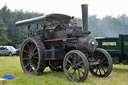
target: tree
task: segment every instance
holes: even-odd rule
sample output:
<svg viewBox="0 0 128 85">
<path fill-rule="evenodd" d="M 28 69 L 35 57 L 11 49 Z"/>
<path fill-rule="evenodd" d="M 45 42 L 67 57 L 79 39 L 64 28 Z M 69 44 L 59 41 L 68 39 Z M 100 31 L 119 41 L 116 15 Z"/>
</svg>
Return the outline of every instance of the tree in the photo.
<svg viewBox="0 0 128 85">
<path fill-rule="evenodd" d="M 7 37 L 7 32 L 6 34 L 7 29 L 1 18 L 0 19 L 0 45 L 4 45 L 8 43 L 9 41 Z"/>
<path fill-rule="evenodd" d="M 33 12 L 25 12 L 22 10 L 18 10 L 12 11 L 5 5 L 0 11 L 0 15 L 3 20 L 3 21 L 5 24 L 7 28 L 7 30 L 6 30 L 8 34 L 7 36 L 8 38 L 11 42 L 12 43 L 16 45 L 17 44 L 21 44 L 23 41 L 25 36 L 26 38 L 27 35 L 27 31 L 26 27 L 17 27 L 15 26 L 15 22 L 20 20 L 36 17 L 44 14 Z"/>
</svg>

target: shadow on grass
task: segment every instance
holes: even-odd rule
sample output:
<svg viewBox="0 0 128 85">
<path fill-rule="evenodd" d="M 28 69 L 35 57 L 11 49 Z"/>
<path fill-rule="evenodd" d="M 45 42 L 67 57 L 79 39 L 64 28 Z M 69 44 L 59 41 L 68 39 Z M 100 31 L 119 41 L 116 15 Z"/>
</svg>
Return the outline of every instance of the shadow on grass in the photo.
<svg viewBox="0 0 128 85">
<path fill-rule="evenodd" d="M 45 70 L 41 76 L 49 76 L 59 78 L 65 79 L 64 76 L 65 76 L 64 72 L 58 72 L 49 70 Z"/>
</svg>

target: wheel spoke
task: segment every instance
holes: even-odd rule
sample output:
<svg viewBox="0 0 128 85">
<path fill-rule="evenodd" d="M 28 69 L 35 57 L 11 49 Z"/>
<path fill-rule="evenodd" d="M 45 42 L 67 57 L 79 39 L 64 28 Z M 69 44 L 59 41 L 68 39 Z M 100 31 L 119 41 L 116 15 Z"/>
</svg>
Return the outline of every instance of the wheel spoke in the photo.
<svg viewBox="0 0 128 85">
<path fill-rule="evenodd" d="M 35 55 L 34 56 L 38 54 L 38 52 L 37 52 L 33 54 Z"/>
<path fill-rule="evenodd" d="M 31 64 L 29 63 L 25 65 L 25 69 L 26 68 Z"/>
<path fill-rule="evenodd" d="M 77 57 L 76 59 L 77 55 L 78 54 L 74 54 L 73 59 L 75 65 L 77 62 Z"/>
<path fill-rule="evenodd" d="M 84 72 L 79 69 L 78 69 L 80 73 L 84 74 Z"/>
<path fill-rule="evenodd" d="M 99 66 L 99 71 L 101 77 L 102 74 Z"/>
<path fill-rule="evenodd" d="M 81 63 L 80 67 L 83 68 L 85 68 L 83 63 L 82 65 Z"/>
<path fill-rule="evenodd" d="M 29 51 L 28 51 L 24 49 L 23 52 L 28 53 L 26 54 L 30 54 Z"/>
<path fill-rule="evenodd" d="M 35 52 L 37 48 L 36 45 L 33 50 L 33 52 Z"/>
<path fill-rule="evenodd" d="M 81 61 L 76 64 L 80 66 L 82 63 L 83 65 L 83 61 Z"/>
<path fill-rule="evenodd" d="M 65 67 L 68 71 L 70 69 L 68 68 L 72 68 L 70 67 L 72 66 L 67 64 Z"/>
<path fill-rule="evenodd" d="M 75 80 L 77 80 L 77 74 L 75 69 Z"/>
<path fill-rule="evenodd" d="M 33 58 L 38 60 L 40 58 L 38 56 L 34 56 Z"/>
<path fill-rule="evenodd" d="M 74 71 L 71 75 L 72 79 L 74 74 L 75 74 L 76 70 L 74 70 Z"/>
<path fill-rule="evenodd" d="M 35 69 L 37 66 L 39 64 L 34 61 L 32 63 L 32 64 L 34 67 Z"/>
<path fill-rule="evenodd" d="M 102 65 L 100 65 L 104 73 L 106 73 Z"/>
<path fill-rule="evenodd" d="M 30 67 L 28 71 L 31 72 L 32 71 L 32 67 Z"/>
<path fill-rule="evenodd" d="M 78 68 L 79 80 L 81 78 L 79 69 Z"/>
<path fill-rule="evenodd" d="M 27 42 L 26 46 L 29 48 L 31 47 L 29 46 Z"/>
<path fill-rule="evenodd" d="M 32 50 L 36 47 L 33 43 L 32 41 L 31 43 L 31 48 Z"/>
<path fill-rule="evenodd" d="M 98 71 L 98 67 L 96 67 L 96 75 Z"/>
<path fill-rule="evenodd" d="M 32 61 L 36 64 L 34 65 L 38 65 L 38 61 L 37 61 L 35 59 Z"/>
<path fill-rule="evenodd" d="M 106 61 L 106 60 L 105 56 L 101 61 L 102 62 Z"/>
<path fill-rule="evenodd" d="M 30 60 L 28 59 L 30 58 L 27 57 L 23 58 L 23 60 Z"/>
<path fill-rule="evenodd" d="M 68 58 L 67 61 L 69 64 L 73 64 L 72 63 Z"/>
<path fill-rule="evenodd" d="M 67 71 L 69 74 L 71 70 L 73 70 L 70 66 L 67 70 Z"/>
</svg>

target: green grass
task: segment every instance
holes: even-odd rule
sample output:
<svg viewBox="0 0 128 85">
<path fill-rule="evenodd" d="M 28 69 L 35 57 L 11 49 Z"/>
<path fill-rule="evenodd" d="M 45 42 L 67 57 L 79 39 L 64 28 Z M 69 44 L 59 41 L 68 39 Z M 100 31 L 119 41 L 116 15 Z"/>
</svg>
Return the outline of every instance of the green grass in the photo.
<svg viewBox="0 0 128 85">
<path fill-rule="evenodd" d="M 88 78 L 85 81 L 80 83 L 74 82 L 72 82 L 68 80 L 67 79 L 63 72 L 53 72 L 47 68 L 45 70 L 43 74 L 44 75 L 39 76 L 35 76 L 27 74 L 24 74 L 21 68 L 20 64 L 19 57 L 13 56 L 15 57 L 0 57 L 0 77 L 1 77 L 5 74 L 14 74 L 15 76 L 14 81 L 13 79 L 13 84 L 11 85 L 127 85 L 128 83 L 128 65 L 114 65 L 113 71 L 112 72 L 110 76 L 106 78 L 101 78 L 92 76 L 89 72 Z M 8 80 L 6 85 L 8 85 L 12 82 Z"/>
</svg>

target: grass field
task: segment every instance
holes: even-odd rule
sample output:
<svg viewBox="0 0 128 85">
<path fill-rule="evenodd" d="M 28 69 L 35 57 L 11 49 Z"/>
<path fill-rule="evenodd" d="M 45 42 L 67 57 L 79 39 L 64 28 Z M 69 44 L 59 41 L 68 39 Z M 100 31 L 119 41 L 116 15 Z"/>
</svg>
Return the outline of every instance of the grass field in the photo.
<svg viewBox="0 0 128 85">
<path fill-rule="evenodd" d="M 0 57 L 0 77 L 1 77 L 5 74 L 14 74 L 15 76 L 14 81 L 13 79 L 13 84 L 11 85 L 128 85 L 128 65 L 114 65 L 113 70 L 110 76 L 106 78 L 100 78 L 92 76 L 89 72 L 89 74 L 88 78 L 83 82 L 80 83 L 68 81 L 66 77 L 63 72 L 53 72 L 47 68 L 45 70 L 43 74 L 44 75 L 39 76 L 35 76 L 27 74 L 24 74 L 21 68 L 20 64 L 19 57 L 15 56 L 13 57 Z M 10 81 L 8 80 L 6 85 L 9 85 Z"/>
</svg>

